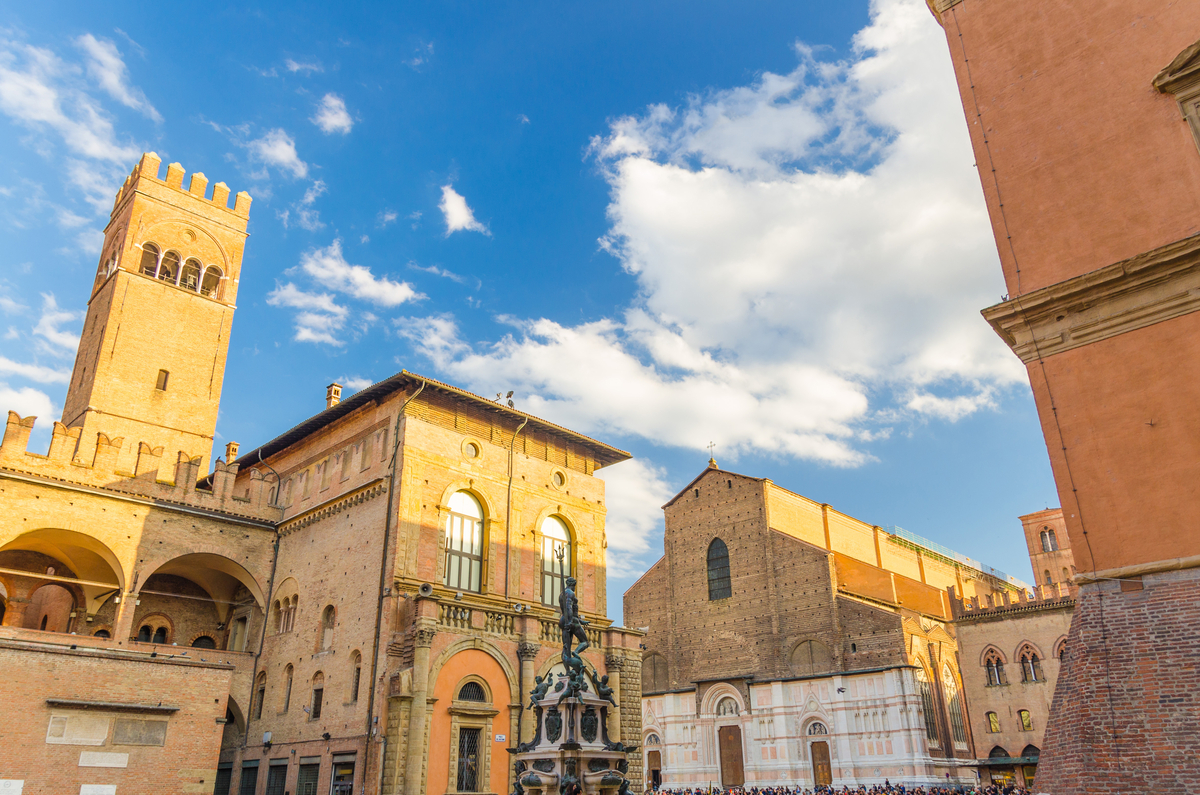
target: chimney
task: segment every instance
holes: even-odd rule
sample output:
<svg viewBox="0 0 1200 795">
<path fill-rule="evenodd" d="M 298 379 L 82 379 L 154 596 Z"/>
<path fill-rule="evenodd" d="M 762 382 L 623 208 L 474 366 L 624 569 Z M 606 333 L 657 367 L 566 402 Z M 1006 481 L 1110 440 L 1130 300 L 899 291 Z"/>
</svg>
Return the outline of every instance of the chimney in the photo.
<svg viewBox="0 0 1200 795">
<path fill-rule="evenodd" d="M 230 442 L 226 444 L 225 453 L 225 457 L 226 463 L 231 463 L 236 459 L 239 448 L 239 443 L 235 442 Z"/>
<path fill-rule="evenodd" d="M 326 401 L 326 408 L 329 409 L 339 404 L 341 400 L 342 385 L 335 382 L 327 386 Z"/>
</svg>

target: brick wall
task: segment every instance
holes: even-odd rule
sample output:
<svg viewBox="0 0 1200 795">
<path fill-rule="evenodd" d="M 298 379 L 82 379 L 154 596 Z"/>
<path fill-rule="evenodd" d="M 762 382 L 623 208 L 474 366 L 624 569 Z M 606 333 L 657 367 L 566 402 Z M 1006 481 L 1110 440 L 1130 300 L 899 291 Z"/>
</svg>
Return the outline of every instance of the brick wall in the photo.
<svg viewBox="0 0 1200 795">
<path fill-rule="evenodd" d="M 1140 581 L 1092 583 L 1081 586 L 1067 644 L 1067 657 L 1055 692 L 1034 790 L 1062 795 L 1099 795 L 1134 792 L 1193 793 L 1200 778 L 1200 668 L 1200 630 L 1193 607 L 1200 598 L 1200 569 L 1144 576 Z"/>
<path fill-rule="evenodd" d="M 66 646 L 41 646 L 0 638 L 0 668 L 6 672 L 0 692 L 0 716 L 22 715 L 23 721 L 0 720 L 0 779 L 24 780 L 24 795 L 55 795 L 80 791 L 83 784 L 114 784 L 122 795 L 156 795 L 164 792 L 211 793 L 222 734 L 226 695 L 229 691 L 232 667 L 82 648 L 72 651 Z M 167 721 L 163 745 L 134 745 L 119 721 Z M 175 707 L 175 712 L 153 712 L 107 707 L 83 709 L 47 704 L 47 698 Z M 69 719 L 61 729 L 51 727 L 51 717 Z"/>
</svg>

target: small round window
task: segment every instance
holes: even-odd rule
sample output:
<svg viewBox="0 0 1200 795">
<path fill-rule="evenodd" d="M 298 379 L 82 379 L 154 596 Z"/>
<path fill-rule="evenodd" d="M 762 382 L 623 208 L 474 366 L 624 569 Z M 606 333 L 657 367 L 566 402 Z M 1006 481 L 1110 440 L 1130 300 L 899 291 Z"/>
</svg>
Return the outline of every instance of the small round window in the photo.
<svg viewBox="0 0 1200 795">
<path fill-rule="evenodd" d="M 566 482 L 566 475 L 560 471 L 555 471 L 552 475 L 552 482 L 555 488 L 562 488 Z"/>
<path fill-rule="evenodd" d="M 472 441 L 468 441 L 464 443 L 462 448 L 464 456 L 469 459 L 477 458 L 480 454 L 480 448 L 478 444 Z"/>
</svg>

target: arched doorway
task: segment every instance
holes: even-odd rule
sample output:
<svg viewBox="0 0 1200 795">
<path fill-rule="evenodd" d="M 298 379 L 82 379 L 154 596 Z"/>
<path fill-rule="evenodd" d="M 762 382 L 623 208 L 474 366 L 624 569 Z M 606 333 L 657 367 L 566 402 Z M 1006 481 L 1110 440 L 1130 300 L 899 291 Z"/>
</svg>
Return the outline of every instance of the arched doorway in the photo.
<svg viewBox="0 0 1200 795">
<path fill-rule="evenodd" d="M 223 556 L 207 553 L 191 553 L 165 562 L 146 577 L 138 588 L 138 603 L 132 627 L 133 638 L 142 642 L 187 644 L 191 638 L 207 637 L 216 646 L 231 651 L 253 651 L 253 643 L 265 618 L 263 594 L 255 578 L 241 565 Z"/>
<path fill-rule="evenodd" d="M 826 738 L 828 734 L 827 726 L 819 721 L 815 721 L 808 726 L 807 731 L 809 742 L 809 748 L 813 774 L 814 786 L 832 786 L 831 756 L 828 742 Z"/>
<path fill-rule="evenodd" d="M 744 773 L 742 735 L 740 725 L 721 726 L 718 730 L 718 740 L 721 778 L 722 786 L 726 788 L 743 786 L 745 780 Z"/>
<path fill-rule="evenodd" d="M 72 615 L 75 611 L 76 603 L 75 595 L 68 589 L 53 583 L 48 583 L 37 588 L 32 594 L 25 612 L 23 627 L 29 629 L 38 629 L 44 631 L 62 633 L 70 632 L 72 628 Z"/>
</svg>

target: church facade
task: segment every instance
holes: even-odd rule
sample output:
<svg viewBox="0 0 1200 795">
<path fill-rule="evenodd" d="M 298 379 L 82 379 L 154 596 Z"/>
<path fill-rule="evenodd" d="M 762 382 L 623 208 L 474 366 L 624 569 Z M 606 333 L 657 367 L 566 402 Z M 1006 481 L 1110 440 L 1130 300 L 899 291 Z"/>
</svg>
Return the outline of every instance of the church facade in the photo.
<svg viewBox="0 0 1200 795">
<path fill-rule="evenodd" d="M 989 601 L 1016 600 L 1027 585 L 896 528 L 889 533 L 766 481 L 725 471 L 712 463 L 666 506 L 665 554 L 625 595 L 625 622 L 646 633 L 642 666 L 643 760 L 648 782 L 666 787 L 748 786 L 851 786 L 883 784 L 975 783 L 974 738 L 963 692 L 960 655 L 947 588 Z"/>
<path fill-rule="evenodd" d="M 232 442 L 208 469 L 251 201 L 197 174 L 183 187 L 184 169 L 147 154 L 116 196 L 65 408 L 45 456 L 27 449 L 34 418 L 9 413 L 0 457 L 0 650 L 13 686 L 0 689 L 0 735 L 0 791 L 150 793 L 423 793 L 510 792 L 513 779 L 508 750 L 533 735 L 525 694 L 560 662 L 556 600 L 567 577 L 575 577 L 590 644 L 582 658 L 611 685 L 620 710 L 611 715 L 608 736 L 632 745 L 640 735 L 640 635 L 614 626 L 605 616 L 605 496 L 595 470 L 630 457 L 607 444 L 407 370 L 342 400 L 338 385 L 328 387 L 323 411 L 245 454 Z M 629 777 L 642 779 L 636 758 Z"/>
</svg>

